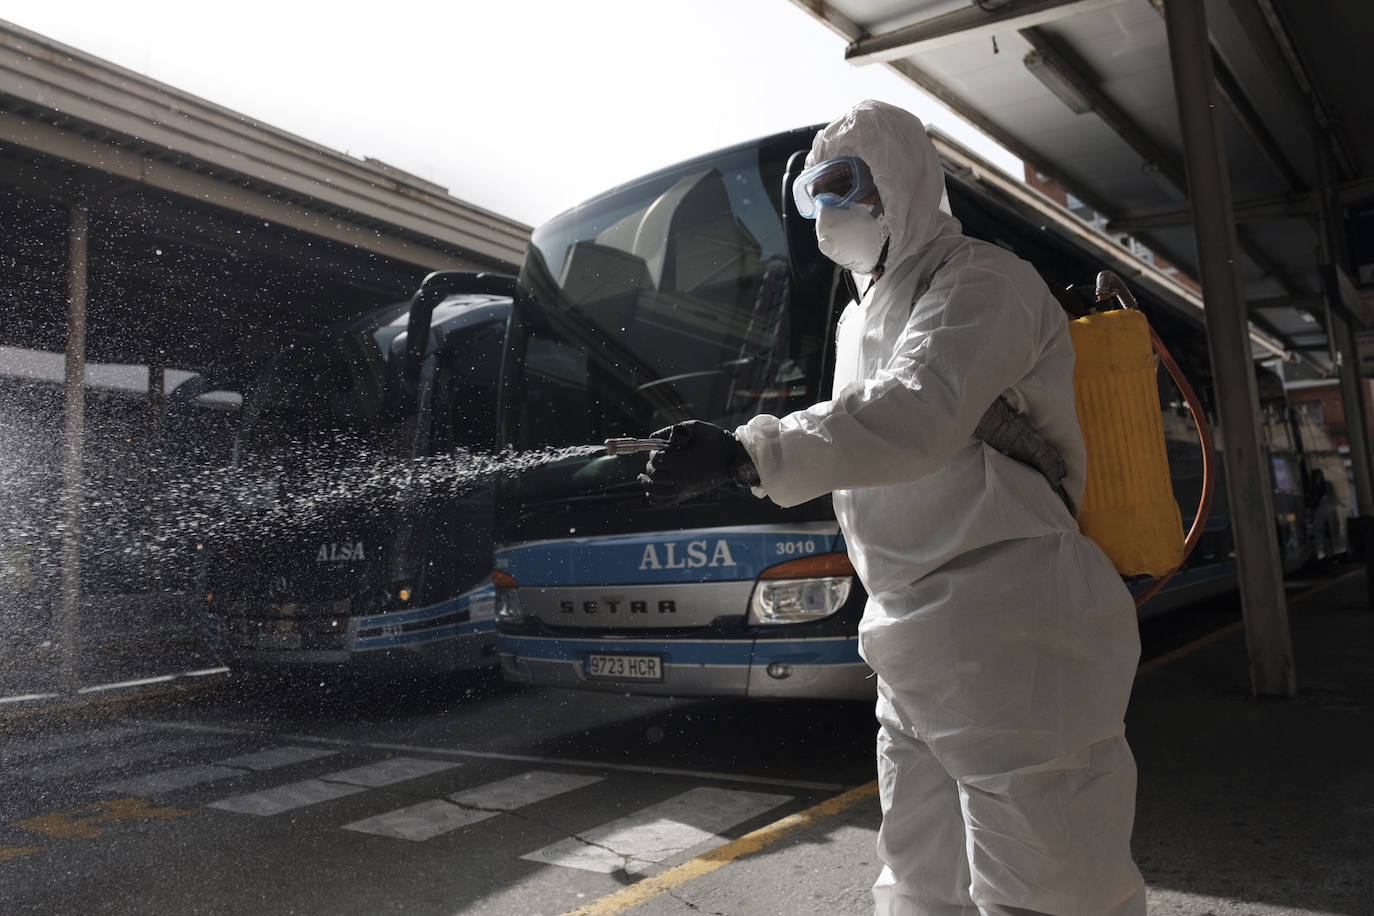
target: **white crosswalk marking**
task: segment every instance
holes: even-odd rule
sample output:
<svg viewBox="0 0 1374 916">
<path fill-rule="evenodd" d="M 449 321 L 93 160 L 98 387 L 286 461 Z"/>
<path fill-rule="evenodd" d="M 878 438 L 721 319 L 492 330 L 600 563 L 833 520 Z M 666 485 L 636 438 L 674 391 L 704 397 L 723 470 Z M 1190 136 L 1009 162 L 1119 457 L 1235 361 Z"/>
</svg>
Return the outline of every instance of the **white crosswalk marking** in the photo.
<svg viewBox="0 0 1374 916">
<path fill-rule="evenodd" d="M 634 873 L 691 847 L 712 840 L 718 845 L 725 842 L 717 833 L 791 800 L 791 796 L 707 788 L 698 788 L 603 825 L 522 856 L 526 860 L 609 874 L 621 870 Z"/>
<path fill-rule="evenodd" d="M 533 771 L 452 794 L 448 797 L 461 805 L 487 810 L 510 811 L 570 791 L 602 781 L 603 777 L 543 771 Z"/>
<path fill-rule="evenodd" d="M 219 765 L 255 770 L 268 770 L 300 762 L 336 755 L 338 751 L 307 747 L 288 745 L 245 754 L 218 761 Z"/>
<path fill-rule="evenodd" d="M 344 829 L 357 832 L 413 841 L 424 841 L 467 825 L 498 816 L 499 812 L 465 808 L 444 800 L 431 800 L 345 825 Z"/>
<path fill-rule="evenodd" d="M 109 783 L 100 788 L 105 791 L 143 796 L 158 795 L 245 774 L 246 771 L 264 771 L 319 758 L 336 755 L 337 751 L 295 746 L 284 746 L 222 759 L 213 764 L 195 765 L 169 769 L 142 776 Z"/>
<path fill-rule="evenodd" d="M 460 766 L 460 762 L 430 760 L 405 757 L 398 757 L 355 768 L 324 775 L 321 779 L 371 788 L 381 787 Z"/>
<path fill-rule="evenodd" d="M 324 781 L 317 779 L 307 779 L 258 792 L 229 797 L 212 803 L 208 807 L 234 812 L 262 816 L 271 816 L 290 810 L 366 791 L 365 787 Z"/>
<path fill-rule="evenodd" d="M 104 791 L 140 796 L 152 796 L 245 774 L 243 770 L 211 764 L 202 764 L 171 769 L 106 784 L 100 788 Z"/>
<path fill-rule="evenodd" d="M 370 834 L 414 841 L 424 841 L 467 825 L 601 781 L 603 777 L 541 771 L 533 771 L 449 795 L 450 801 L 432 800 L 345 825 L 345 829 Z"/>
<path fill-rule="evenodd" d="M 230 797 L 211 803 L 209 807 L 242 813 L 267 816 L 403 781 L 460 766 L 458 762 L 428 760 L 404 757 L 397 757 L 359 767 L 344 770 L 258 792 Z"/>
</svg>

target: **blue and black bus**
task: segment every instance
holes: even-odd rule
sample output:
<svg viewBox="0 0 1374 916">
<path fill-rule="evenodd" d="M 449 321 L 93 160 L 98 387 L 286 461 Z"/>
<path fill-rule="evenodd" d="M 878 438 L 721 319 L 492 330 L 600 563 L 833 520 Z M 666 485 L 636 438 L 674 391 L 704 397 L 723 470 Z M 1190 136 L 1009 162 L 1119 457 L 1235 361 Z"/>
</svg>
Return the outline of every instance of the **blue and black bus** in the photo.
<svg viewBox="0 0 1374 916">
<path fill-rule="evenodd" d="M 429 275 L 413 298 L 323 330 L 284 349 L 272 360 L 245 402 L 228 483 L 202 542 L 209 643 L 226 664 L 239 668 L 320 665 L 390 671 L 442 672 L 496 664 L 491 572 L 493 497 L 489 482 L 463 479 L 470 455 L 493 452 L 496 445 L 496 403 L 513 287 L 513 278 L 445 271 Z"/>
</svg>

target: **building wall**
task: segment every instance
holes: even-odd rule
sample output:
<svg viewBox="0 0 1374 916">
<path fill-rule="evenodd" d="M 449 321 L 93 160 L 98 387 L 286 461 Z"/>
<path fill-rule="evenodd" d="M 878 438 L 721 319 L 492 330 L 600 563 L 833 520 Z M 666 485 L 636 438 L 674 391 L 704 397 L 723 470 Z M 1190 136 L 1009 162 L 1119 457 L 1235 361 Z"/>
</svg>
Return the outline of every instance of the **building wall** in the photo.
<svg viewBox="0 0 1374 916">
<path fill-rule="evenodd" d="M 1307 413 L 1309 417 L 1323 427 L 1338 445 L 1344 447 L 1348 445 L 1346 417 L 1338 381 L 1332 381 L 1288 389 L 1287 396 L 1290 404 Z M 1366 429 L 1374 430 L 1374 381 L 1365 378 L 1362 382 L 1364 389 L 1366 421 Z"/>
</svg>

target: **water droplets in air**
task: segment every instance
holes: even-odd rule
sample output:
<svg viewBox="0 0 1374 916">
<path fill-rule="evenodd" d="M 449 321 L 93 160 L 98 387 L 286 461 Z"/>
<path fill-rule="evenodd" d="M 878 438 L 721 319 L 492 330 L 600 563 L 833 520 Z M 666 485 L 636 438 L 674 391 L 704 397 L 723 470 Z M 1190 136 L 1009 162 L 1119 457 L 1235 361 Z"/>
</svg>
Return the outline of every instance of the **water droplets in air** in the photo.
<svg viewBox="0 0 1374 916">
<path fill-rule="evenodd" d="M 182 588 L 190 584 L 197 550 L 212 541 L 252 542 L 261 547 L 275 536 L 317 528 L 346 510 L 374 515 L 403 512 L 423 501 L 459 498 L 497 480 L 563 460 L 596 454 L 600 446 L 575 446 L 514 453 L 489 453 L 458 448 L 444 454 L 410 459 L 341 434 L 273 454 L 245 457 L 232 467 L 224 460 L 189 461 L 186 453 L 164 450 L 129 456 L 126 430 L 102 428 L 95 413 L 87 435 L 80 502 L 82 573 L 131 591 L 155 590 L 161 578 L 180 579 Z M 23 403 L 9 397 L 0 404 L 0 593 L 20 594 L 57 585 L 68 517 L 64 495 L 61 415 L 48 410 L 26 410 Z"/>
</svg>

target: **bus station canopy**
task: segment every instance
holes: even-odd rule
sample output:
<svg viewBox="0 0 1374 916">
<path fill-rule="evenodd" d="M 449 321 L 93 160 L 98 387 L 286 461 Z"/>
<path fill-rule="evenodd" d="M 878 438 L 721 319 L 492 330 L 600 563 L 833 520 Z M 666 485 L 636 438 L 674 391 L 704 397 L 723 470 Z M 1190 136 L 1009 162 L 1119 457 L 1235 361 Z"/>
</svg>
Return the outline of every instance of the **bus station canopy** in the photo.
<svg viewBox="0 0 1374 916">
<path fill-rule="evenodd" d="M 220 376 L 216 383 L 239 388 L 254 376 L 263 361 L 291 338 L 409 296 L 428 271 L 445 268 L 513 273 L 521 260 L 530 227 L 455 198 L 444 188 L 379 161 L 340 153 L 17 26 L 0 20 L 0 305 L 0 346 L 52 353 L 66 350 L 73 206 L 90 212 L 81 270 L 88 284 L 86 359 L 106 364 L 160 364 Z"/>
<path fill-rule="evenodd" d="M 845 56 L 854 65 L 884 64 L 944 103 L 1096 213 L 1109 231 L 1130 237 L 1195 278 L 1199 272 L 1190 210 L 1184 150 L 1162 0 L 792 0 L 849 41 Z M 1252 327 L 1279 344 L 1295 375 L 1333 374 L 1326 303 L 1333 302 L 1360 325 L 1374 325 L 1374 263 L 1361 269 L 1359 227 L 1374 224 L 1374 95 L 1369 92 L 1369 37 L 1374 34 L 1374 5 L 1333 0 L 1206 0 L 1206 14 L 1225 162 L 1231 186 L 1241 282 Z M 1323 207 L 1334 216 L 1335 244 L 1324 250 Z M 1354 263 L 1336 271 L 1354 244 Z"/>
</svg>

